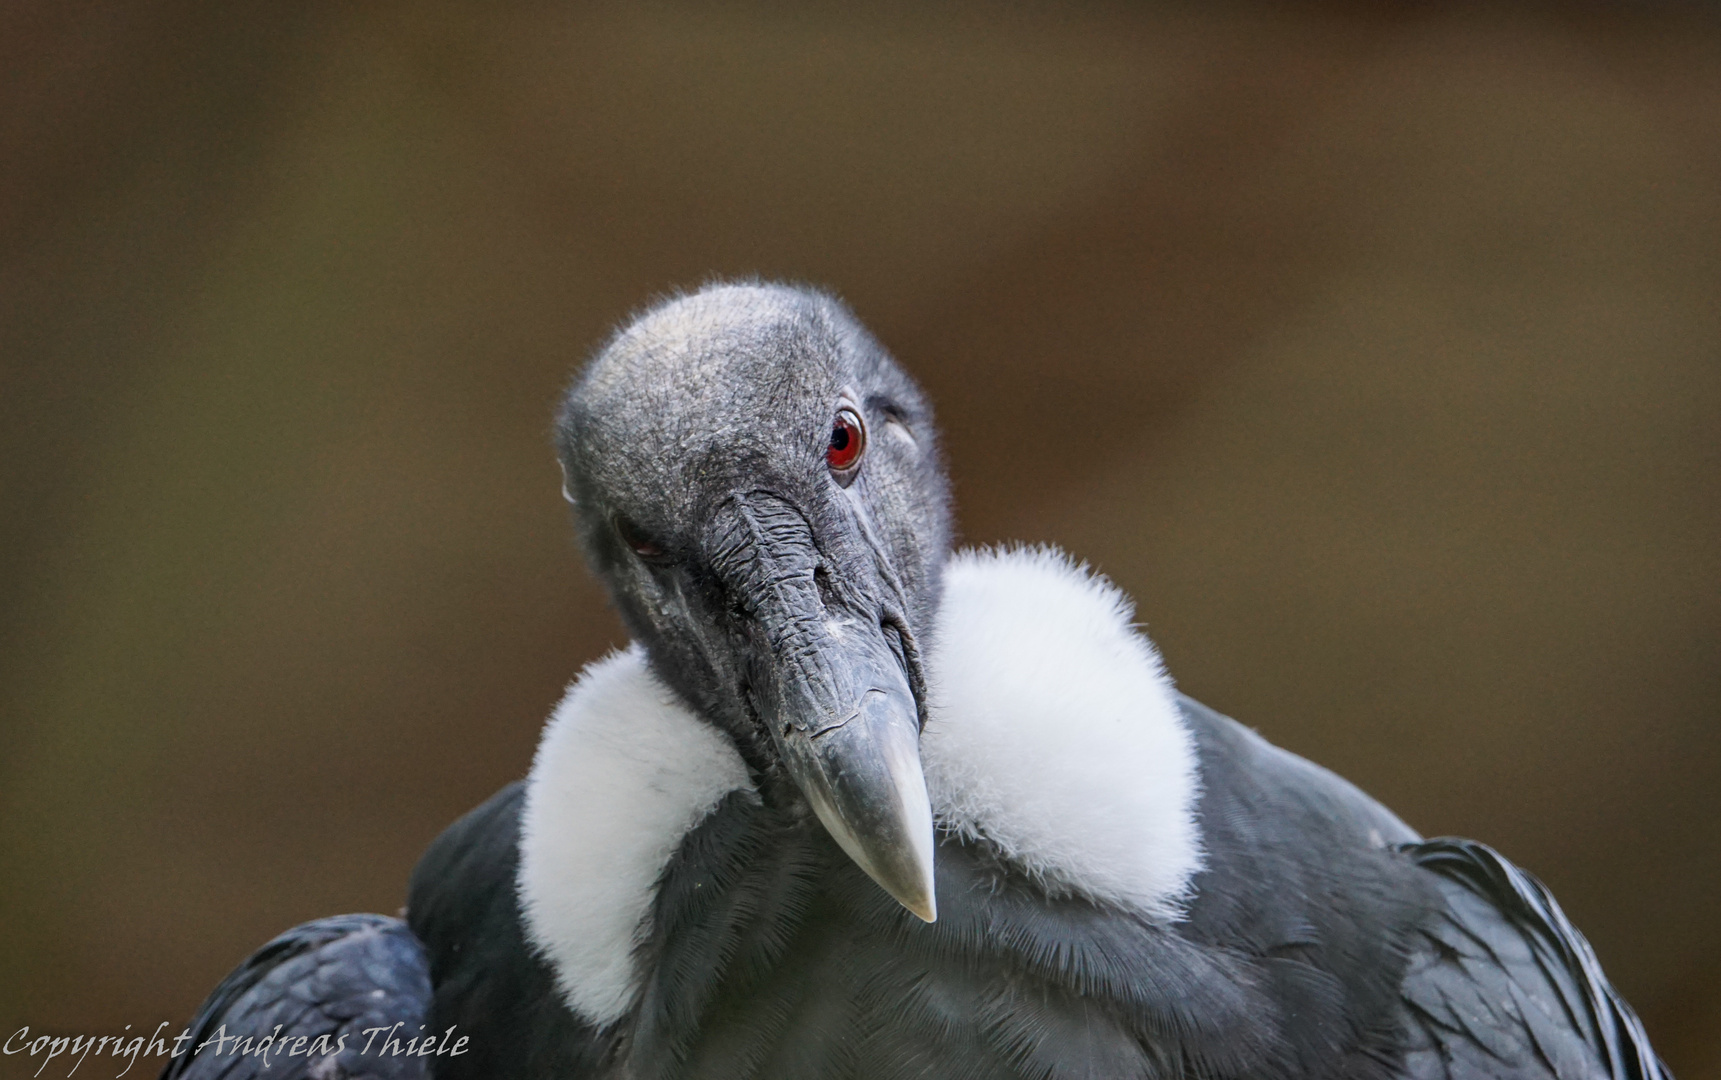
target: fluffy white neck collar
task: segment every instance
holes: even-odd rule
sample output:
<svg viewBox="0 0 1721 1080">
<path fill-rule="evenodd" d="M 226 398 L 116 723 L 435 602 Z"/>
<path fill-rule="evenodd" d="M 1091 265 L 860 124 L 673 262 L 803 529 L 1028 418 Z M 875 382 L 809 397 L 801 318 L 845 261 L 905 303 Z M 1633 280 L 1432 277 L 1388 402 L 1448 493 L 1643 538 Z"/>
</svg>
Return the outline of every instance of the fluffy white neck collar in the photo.
<svg viewBox="0 0 1721 1080">
<path fill-rule="evenodd" d="M 1193 810 L 1199 787 L 1194 749 L 1156 650 L 1131 624 L 1132 605 L 1115 587 L 1051 549 L 959 552 L 946 569 L 942 602 L 928 655 L 929 715 L 920 752 L 935 816 L 941 829 L 991 843 L 1001 855 L 1055 891 L 1077 893 L 1160 920 L 1176 920 L 1203 858 Z M 531 772 L 522 816 L 518 885 L 528 938 L 551 964 L 568 1005 L 599 1026 L 624 1016 L 639 988 L 633 952 L 646 933 L 655 883 L 680 841 L 730 792 L 752 786 L 732 745 L 653 678 L 638 644 L 587 667 L 550 718 Z"/>
</svg>

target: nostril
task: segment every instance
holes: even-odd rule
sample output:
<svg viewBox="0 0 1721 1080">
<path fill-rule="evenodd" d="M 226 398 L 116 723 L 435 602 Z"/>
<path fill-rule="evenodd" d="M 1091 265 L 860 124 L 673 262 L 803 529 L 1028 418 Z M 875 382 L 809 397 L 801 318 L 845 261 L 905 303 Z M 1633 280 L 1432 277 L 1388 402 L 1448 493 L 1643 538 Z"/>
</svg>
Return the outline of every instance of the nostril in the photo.
<svg viewBox="0 0 1721 1080">
<path fill-rule="evenodd" d="M 834 585 L 825 564 L 821 563 L 814 567 L 813 575 L 815 586 L 822 606 L 828 611 L 836 606 L 837 599 Z"/>
</svg>

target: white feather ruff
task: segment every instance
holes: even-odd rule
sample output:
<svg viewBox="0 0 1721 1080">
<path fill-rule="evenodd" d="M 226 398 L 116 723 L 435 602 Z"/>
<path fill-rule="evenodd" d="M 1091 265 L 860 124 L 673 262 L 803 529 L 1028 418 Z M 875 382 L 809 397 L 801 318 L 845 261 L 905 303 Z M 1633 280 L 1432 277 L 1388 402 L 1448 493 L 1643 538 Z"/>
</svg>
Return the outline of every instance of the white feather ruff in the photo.
<svg viewBox="0 0 1721 1080">
<path fill-rule="evenodd" d="M 1155 919 L 1175 919 L 1202 859 L 1199 833 L 1192 812 L 1199 784 L 1194 750 L 1157 652 L 1131 625 L 1133 608 L 1122 592 L 1053 549 L 960 552 L 946 570 L 937 631 L 928 659 L 930 717 L 921 742 L 922 763 L 940 827 L 992 843 L 1003 856 L 1054 887 L 1136 910 Z"/>
<path fill-rule="evenodd" d="M 658 876 L 683 837 L 711 812 L 727 792 L 750 786 L 744 763 L 726 738 L 687 709 L 650 672 L 638 644 L 590 665 L 569 690 L 548 723 L 535 758 L 522 811 L 518 886 L 528 938 L 554 968 L 563 996 L 574 1010 L 602 1024 L 624 1015 L 638 986 L 632 951 L 649 929 L 648 916 Z"/>
<path fill-rule="evenodd" d="M 984 841 L 1053 890 L 1078 893 L 1162 920 L 1176 919 L 1203 858 L 1193 809 L 1199 786 L 1194 750 L 1156 650 L 1131 627 L 1132 605 L 1117 589 L 1051 548 L 959 553 L 946 570 L 937 626 L 928 650 L 929 718 L 920 749 L 929 793 L 939 828 Z M 649 932 L 649 911 L 657 879 L 682 839 L 730 792 L 751 787 L 743 762 L 727 739 L 694 715 L 651 675 L 639 645 L 591 665 L 568 692 L 547 726 L 531 772 L 522 818 L 518 886 L 529 939 L 555 969 L 563 996 L 574 1010 L 601 1026 L 625 1015 L 639 989 L 633 951 Z"/>
</svg>

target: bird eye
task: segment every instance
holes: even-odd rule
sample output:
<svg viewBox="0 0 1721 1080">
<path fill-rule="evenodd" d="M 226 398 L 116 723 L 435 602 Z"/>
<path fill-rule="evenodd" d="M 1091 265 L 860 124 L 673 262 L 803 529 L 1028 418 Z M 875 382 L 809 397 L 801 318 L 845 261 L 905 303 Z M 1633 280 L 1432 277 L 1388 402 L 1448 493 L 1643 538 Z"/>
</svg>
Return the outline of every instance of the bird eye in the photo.
<svg viewBox="0 0 1721 1080">
<path fill-rule="evenodd" d="M 859 414 L 852 409 L 842 408 L 836 415 L 826 453 L 827 464 L 839 482 L 845 484 L 852 479 L 864 450 L 866 441 L 864 425 Z"/>
<path fill-rule="evenodd" d="M 643 559 L 652 559 L 661 558 L 665 553 L 665 548 L 645 534 L 632 520 L 622 515 L 616 515 L 612 520 L 616 533 L 627 546 Z"/>
</svg>

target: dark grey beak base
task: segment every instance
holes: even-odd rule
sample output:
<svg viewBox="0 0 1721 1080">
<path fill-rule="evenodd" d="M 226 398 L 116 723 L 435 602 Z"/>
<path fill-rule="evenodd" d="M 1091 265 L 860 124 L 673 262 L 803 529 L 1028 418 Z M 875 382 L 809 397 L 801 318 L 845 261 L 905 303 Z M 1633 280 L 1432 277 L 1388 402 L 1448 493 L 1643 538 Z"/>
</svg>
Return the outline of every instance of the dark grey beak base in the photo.
<svg viewBox="0 0 1721 1080">
<path fill-rule="evenodd" d="M 826 541 L 846 553 L 826 561 L 802 512 L 771 493 L 755 492 L 735 497 L 718 524 L 719 571 L 748 610 L 754 701 L 791 778 L 840 847 L 886 891 L 927 923 L 935 919 L 933 820 L 919 757 L 920 705 L 905 668 L 913 660 L 893 649 L 884 626 L 885 586 L 872 571 L 874 552 L 857 531 L 832 522 Z M 821 587 L 817 575 L 828 572 L 834 578 Z"/>
<path fill-rule="evenodd" d="M 904 675 L 899 671 L 877 672 L 871 681 L 882 684 L 867 688 L 844 719 L 813 734 L 790 726 L 787 736 L 779 733 L 779 744 L 789 772 L 832 837 L 859 866 L 901 904 L 927 923 L 936 921 L 932 816 L 920 762 L 918 714 Z"/>
</svg>

